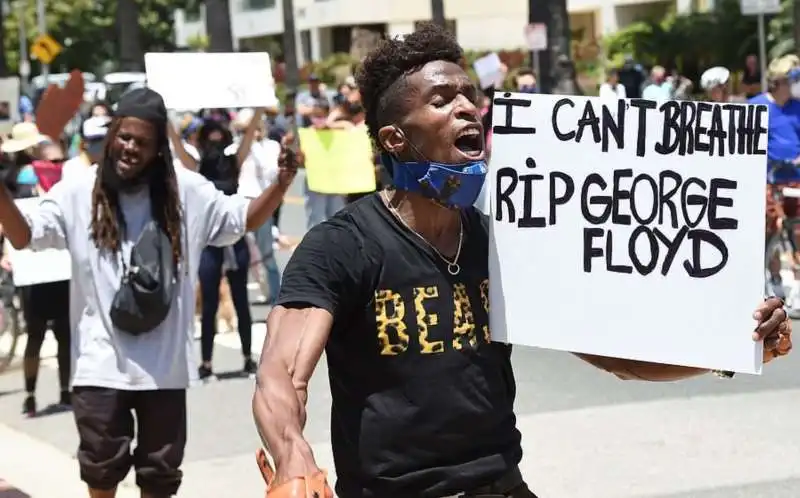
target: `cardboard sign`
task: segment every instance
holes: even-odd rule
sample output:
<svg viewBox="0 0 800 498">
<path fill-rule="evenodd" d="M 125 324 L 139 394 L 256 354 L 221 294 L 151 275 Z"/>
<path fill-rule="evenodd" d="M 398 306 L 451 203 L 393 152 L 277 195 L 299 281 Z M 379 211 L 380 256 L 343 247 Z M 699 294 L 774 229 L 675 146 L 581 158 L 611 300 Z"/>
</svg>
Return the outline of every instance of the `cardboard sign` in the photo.
<svg viewBox="0 0 800 498">
<path fill-rule="evenodd" d="M 39 251 L 33 251 L 28 249 L 16 250 L 7 242 L 6 247 L 11 262 L 13 279 L 15 287 L 20 287 L 44 283 L 63 281 L 71 279 L 72 264 L 70 254 L 67 249 L 50 249 Z M 40 199 L 36 198 L 16 199 L 16 204 L 23 213 L 31 212 L 38 208 Z"/>
<path fill-rule="evenodd" d="M 756 324 L 751 314 L 764 297 L 765 177 L 768 115 L 766 106 L 678 101 L 618 100 L 550 95 L 496 93 L 494 103 L 493 149 L 489 184 L 492 216 L 490 260 L 492 338 L 509 343 L 583 353 L 697 367 L 761 373 L 762 347 L 750 338 Z"/>
<path fill-rule="evenodd" d="M 316 193 L 333 194 L 348 194 L 370 192 L 376 190 L 376 181 L 371 142 L 365 128 L 360 127 L 352 129 L 336 130 L 305 128 L 298 129 L 300 145 L 305 157 L 305 165 L 309 190 Z"/>
<path fill-rule="evenodd" d="M 278 104 L 273 79 L 269 54 L 265 53 L 146 53 L 145 60 L 148 86 L 162 95 L 167 106 L 172 109 L 231 108 L 256 107 L 272 107 Z"/>
</svg>

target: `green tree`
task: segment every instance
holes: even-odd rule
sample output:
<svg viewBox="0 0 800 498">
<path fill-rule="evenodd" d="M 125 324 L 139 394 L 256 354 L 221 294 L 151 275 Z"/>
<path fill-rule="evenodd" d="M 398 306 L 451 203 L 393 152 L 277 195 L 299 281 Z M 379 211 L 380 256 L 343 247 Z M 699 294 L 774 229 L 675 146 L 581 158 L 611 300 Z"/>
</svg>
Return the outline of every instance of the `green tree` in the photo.
<svg viewBox="0 0 800 498">
<path fill-rule="evenodd" d="M 66 48 L 53 62 L 53 70 L 72 69 L 95 71 L 110 62 L 110 67 L 117 69 L 121 67 L 121 61 L 125 60 L 128 69 L 141 62 L 142 53 L 152 51 L 174 51 L 174 10 L 183 7 L 188 0 L 136 0 L 138 16 L 125 19 L 125 23 L 138 24 L 140 28 L 140 46 L 129 50 L 123 55 L 120 49 L 120 33 L 123 29 L 116 25 L 118 0 L 72 0 L 68 1 L 46 0 L 47 23 L 49 34 Z M 19 48 L 18 29 L 20 9 L 12 9 L 3 16 L 3 40 L 9 71 L 16 72 L 19 67 Z M 39 34 L 36 25 L 36 1 L 26 1 L 23 17 L 30 45 Z M 36 74 L 40 71 L 36 62 L 32 60 L 32 73 Z"/>
</svg>

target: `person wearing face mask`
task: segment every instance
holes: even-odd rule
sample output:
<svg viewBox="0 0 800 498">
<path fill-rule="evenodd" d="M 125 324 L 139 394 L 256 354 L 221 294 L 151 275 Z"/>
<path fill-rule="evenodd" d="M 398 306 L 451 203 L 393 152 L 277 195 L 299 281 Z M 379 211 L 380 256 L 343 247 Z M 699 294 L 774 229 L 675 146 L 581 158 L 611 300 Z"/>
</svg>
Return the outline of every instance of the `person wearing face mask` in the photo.
<svg viewBox="0 0 800 498">
<path fill-rule="evenodd" d="M 539 93 L 536 76 L 532 70 L 526 69 L 522 69 L 518 74 L 516 78 L 517 91 L 523 93 Z"/>
<path fill-rule="evenodd" d="M 50 248 L 67 249 L 75 269 L 71 283 L 70 314 L 72 338 L 72 404 L 79 440 L 77 458 L 81 478 L 87 485 L 90 498 L 115 498 L 118 486 L 133 467 L 141 498 L 163 498 L 176 495 L 182 480 L 181 468 L 187 437 L 187 412 L 186 391 L 198 371 L 193 357 L 195 288 L 202 251 L 209 246 L 229 246 L 265 222 L 290 185 L 303 157 L 283 149 L 280 155 L 278 180 L 254 200 L 222 193 L 213 183 L 188 168 L 175 168 L 168 142 L 168 115 L 162 96 L 149 88 L 132 90 L 121 97 L 109 131 L 102 161 L 84 174 L 59 182 L 43 196 L 37 206 L 23 215 L 5 189 L 0 189 L 0 223 L 9 242 L 16 249 L 46 250 Z"/>
<path fill-rule="evenodd" d="M 800 186 L 800 59 L 792 54 L 771 61 L 767 74 L 768 91 L 747 101 L 753 104 L 767 105 L 768 109 L 767 158 L 768 182 L 767 197 L 767 231 L 775 227 L 776 222 L 781 216 L 781 212 L 788 217 L 797 217 L 800 213 L 800 207 L 796 198 L 784 196 L 782 204 L 775 203 L 772 193 L 773 185 L 796 187 Z M 770 271 L 769 287 L 774 295 L 784 297 L 784 286 L 780 274 L 780 261 L 774 261 L 769 265 Z M 790 307 L 790 314 L 794 317 L 800 316 L 800 284 L 795 279 L 795 285 L 791 288 L 787 303 Z M 800 236 L 796 236 L 799 243 Z"/>
<path fill-rule="evenodd" d="M 83 123 L 81 127 L 80 142 L 80 154 L 64 163 L 62 177 L 70 178 L 71 176 L 83 174 L 91 166 L 98 163 L 102 158 L 104 143 L 111 117 L 101 115 L 88 118 Z"/>
<path fill-rule="evenodd" d="M 28 417 L 33 417 L 37 415 L 36 391 L 40 364 L 40 353 L 48 328 L 53 332 L 58 344 L 57 355 L 60 391 L 57 407 L 65 408 L 71 405 L 71 395 L 69 386 L 71 366 L 71 336 L 69 318 L 69 280 L 24 285 L 17 288 L 21 300 L 24 319 L 26 324 L 27 338 L 23 359 L 23 373 L 26 396 L 23 402 L 22 413 Z M 16 174 L 9 174 L 5 180 L 6 187 L 13 196 L 18 199 L 34 197 L 44 194 L 60 181 L 64 154 L 61 145 L 49 142 L 39 145 L 37 155 L 39 159 L 33 159 L 31 167 L 25 167 Z M 5 253 L 0 263 L 5 270 L 13 272 L 13 268 Z M 30 157 L 25 157 L 22 161 L 28 161 Z"/>
<path fill-rule="evenodd" d="M 796 166 L 800 166 L 800 59 L 793 55 L 788 55 L 772 61 L 768 69 L 768 91 L 747 101 L 753 104 L 767 105 L 769 109 L 768 139 L 767 154 L 769 160 L 779 162 L 791 162 Z M 791 181 L 800 181 L 800 172 L 797 168 L 783 169 L 779 177 L 784 180 Z"/>
<path fill-rule="evenodd" d="M 250 261 L 250 255 L 247 242 L 243 237 L 228 247 L 210 246 L 205 248 L 200 256 L 199 277 L 202 300 L 201 321 L 201 351 L 202 363 L 198 370 L 200 379 L 205 381 L 214 379 L 212 358 L 217 325 L 217 312 L 219 308 L 219 286 L 224 272 L 228 282 L 237 317 L 237 324 L 244 361 L 243 372 L 248 375 L 255 373 L 256 365 L 251 356 L 252 324 L 247 286 Z M 219 191 L 226 195 L 237 194 L 242 166 L 250 155 L 258 129 L 258 122 L 263 119 L 263 109 L 259 109 L 254 114 L 240 143 L 235 145 L 232 133 L 223 122 L 216 120 L 206 120 L 200 129 L 197 140 L 200 157 L 197 167 L 199 173 L 214 184 Z"/>
<path fill-rule="evenodd" d="M 324 350 L 331 383 L 331 439 L 337 479 L 335 490 L 339 498 L 481 496 L 535 498 L 518 469 L 523 450 L 514 412 L 515 387 L 510 345 L 491 341 L 489 326 L 489 220 L 472 207 L 487 176 L 486 154 L 475 86 L 460 65 L 464 53 L 451 34 L 438 26 L 427 23 L 402 39 L 385 40 L 363 60 L 358 77 L 369 133 L 393 177 L 393 186 L 357 201 L 307 233 L 286 266 L 280 299 L 268 318 L 269 340 L 265 342 L 252 403 L 258 432 L 277 464 L 273 478 L 265 471 L 271 496 L 299 496 L 309 483 L 318 496 L 331 496 L 303 431 L 306 418 L 307 384 Z M 706 370 L 583 355 L 577 355 L 588 363 L 622 377 L 646 380 L 672 380 L 703 374 Z M 773 340 L 783 336 L 782 354 L 790 345 L 788 322 L 778 299 L 771 299 L 759 311 Z"/>
</svg>

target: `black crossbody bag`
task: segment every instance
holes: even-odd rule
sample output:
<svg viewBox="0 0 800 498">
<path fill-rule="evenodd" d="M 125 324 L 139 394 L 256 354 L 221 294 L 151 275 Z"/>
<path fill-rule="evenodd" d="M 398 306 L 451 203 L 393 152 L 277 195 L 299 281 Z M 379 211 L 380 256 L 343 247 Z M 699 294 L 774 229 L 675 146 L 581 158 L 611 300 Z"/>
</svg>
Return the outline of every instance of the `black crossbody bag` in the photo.
<svg viewBox="0 0 800 498">
<path fill-rule="evenodd" d="M 120 330 L 137 336 L 153 330 L 164 321 L 169 313 L 177 284 L 177 274 L 173 258 L 172 246 L 168 237 L 155 221 L 150 221 L 146 225 L 131 251 L 129 266 L 122 257 L 123 272 L 120 287 L 114 297 L 110 310 L 110 318 L 114 326 Z"/>
</svg>

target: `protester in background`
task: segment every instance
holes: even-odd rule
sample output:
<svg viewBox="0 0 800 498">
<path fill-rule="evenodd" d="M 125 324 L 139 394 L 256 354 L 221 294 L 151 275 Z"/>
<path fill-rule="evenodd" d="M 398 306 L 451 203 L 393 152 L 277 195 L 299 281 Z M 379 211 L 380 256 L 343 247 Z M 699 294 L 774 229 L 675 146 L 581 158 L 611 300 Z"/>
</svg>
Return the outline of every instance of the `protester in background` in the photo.
<svg viewBox="0 0 800 498">
<path fill-rule="evenodd" d="M 281 148 L 280 143 L 266 138 L 266 132 L 263 120 L 255 122 L 255 131 L 250 153 L 242 164 L 239 180 L 239 194 L 247 198 L 253 199 L 269 188 L 277 179 L 278 169 L 278 160 Z M 263 301 L 273 305 L 279 295 L 281 276 L 275 257 L 273 230 L 274 226 L 273 219 L 270 218 L 253 232 L 256 244 L 265 272 L 268 292 L 264 292 L 262 285 L 262 293 Z M 255 112 L 251 109 L 243 109 L 238 113 L 235 123 L 236 128 L 245 135 L 256 117 Z"/>
<path fill-rule="evenodd" d="M 81 127 L 80 140 L 80 151 L 79 155 L 67 161 L 64 165 L 62 176 L 67 178 L 76 175 L 82 174 L 91 166 L 100 162 L 102 158 L 105 139 L 111 119 L 109 116 L 100 115 L 91 117 L 84 121 Z"/>
<path fill-rule="evenodd" d="M 244 361 L 243 372 L 248 375 L 255 372 L 256 365 L 251 356 L 252 333 L 252 320 L 247 285 L 251 257 L 246 240 L 242 237 L 229 246 L 211 245 L 203 249 L 199 264 L 199 277 L 202 300 L 201 321 L 201 351 L 202 363 L 198 369 L 200 380 L 210 380 L 214 378 L 212 363 L 214 340 L 217 330 L 217 312 L 219 308 L 220 285 L 223 271 L 226 277 L 237 316 L 237 324 Z M 253 117 L 240 143 L 234 144 L 232 133 L 223 122 L 207 119 L 199 131 L 198 144 L 200 155 L 197 171 L 214 185 L 224 195 L 231 196 L 238 191 L 241 167 L 251 153 L 259 122 L 263 116 L 263 109 L 259 109 Z M 180 145 L 174 144 L 177 151 Z"/>
<path fill-rule="evenodd" d="M 521 69 L 516 78 L 517 91 L 523 93 L 539 93 L 536 75 L 531 69 Z"/>
<path fill-rule="evenodd" d="M 666 69 L 662 66 L 656 65 L 651 70 L 650 81 L 644 89 L 642 93 L 642 98 L 650 100 L 663 101 L 672 99 L 674 89 L 667 77 Z"/>
<path fill-rule="evenodd" d="M 201 176 L 185 168 L 174 168 L 167 137 L 167 112 L 161 96 L 147 88 L 128 91 L 119 102 L 102 162 L 88 174 L 56 184 L 42 199 L 38 208 L 23 216 L 7 193 L 0 188 L 0 220 L 10 243 L 17 249 L 65 248 L 69 251 L 74 269 L 70 299 L 73 336 L 73 406 L 80 442 L 78 457 L 81 479 L 89 485 L 91 498 L 112 498 L 133 464 L 143 498 L 175 496 L 183 476 L 180 470 L 186 442 L 186 391 L 194 373 L 194 289 L 201 251 L 208 245 L 228 246 L 265 221 L 286 191 L 297 169 L 295 155 L 282 154 L 279 181 L 252 202 L 238 196 L 226 196 Z M 163 299 L 151 299 L 145 314 L 134 299 L 155 285 L 166 294 Z M 136 244 L 141 235 L 157 232 L 163 242 L 154 257 L 152 250 Z M 137 273 L 128 269 L 134 251 L 142 264 Z M 128 306 L 136 313 L 124 314 Z M 175 276 L 168 283 L 163 276 Z"/>
<path fill-rule="evenodd" d="M 464 52 L 443 28 L 425 23 L 402 40 L 386 40 L 364 59 L 359 77 L 370 135 L 394 175 L 394 188 L 363 199 L 307 233 L 287 266 L 280 299 L 268 318 L 269 339 L 264 345 L 253 402 L 257 431 L 277 464 L 270 490 L 301 488 L 310 481 L 324 480 L 303 430 L 307 416 L 308 382 L 324 350 L 327 361 L 332 398 L 331 435 L 339 498 L 482 496 L 533 498 L 519 468 L 523 450 L 514 409 L 516 388 L 509 345 L 491 341 L 489 327 L 489 222 L 472 205 L 488 173 L 475 89 L 460 64 Z M 756 309 L 756 333 L 746 328 L 738 332 L 765 342 L 765 361 L 789 352 L 791 327 L 779 300 L 771 298 Z M 674 380 L 705 374 L 707 370 L 579 354 L 582 360 L 625 379 Z"/>
<path fill-rule="evenodd" d="M 297 118 L 296 120 L 297 112 L 295 102 L 297 98 L 297 93 L 290 92 L 286 94 L 283 106 L 283 111 L 276 116 L 268 131 L 270 139 L 280 142 L 284 135 L 296 128 Z"/>
<path fill-rule="evenodd" d="M 296 98 L 297 116 L 296 123 L 300 126 L 305 127 L 312 126 L 319 109 L 333 107 L 332 96 L 327 91 L 317 75 L 311 74 L 308 79 L 309 89 L 298 93 Z"/>
<path fill-rule="evenodd" d="M 634 59 L 631 55 L 626 55 L 622 68 L 619 70 L 618 75 L 620 82 L 625 88 L 626 98 L 641 98 L 643 89 L 646 79 L 646 74 L 644 68 L 638 63 Z"/>
<path fill-rule="evenodd" d="M 730 92 L 730 72 L 726 67 L 717 66 L 706 70 L 701 76 L 701 87 L 709 101 L 717 103 L 725 103 L 731 101 Z"/>
<path fill-rule="evenodd" d="M 111 117 L 113 113 L 110 105 L 106 102 L 102 101 L 97 102 L 93 103 L 90 113 L 90 117 Z"/>
<path fill-rule="evenodd" d="M 667 80 L 672 90 L 672 98 L 678 100 L 686 100 L 690 98 L 690 94 L 693 87 L 693 82 L 689 79 L 681 75 L 677 69 L 673 69 Z"/>
<path fill-rule="evenodd" d="M 23 375 L 26 395 L 21 412 L 31 418 L 37 414 L 36 390 L 40 365 L 40 354 L 48 326 L 53 332 L 58 344 L 57 355 L 60 391 L 57 407 L 63 409 L 71 404 L 71 397 L 69 389 L 71 362 L 71 341 L 69 297 L 70 287 L 69 280 L 17 286 L 21 301 L 22 311 L 26 326 L 27 338 L 23 359 Z M 45 193 L 60 180 L 64 156 L 63 149 L 56 143 L 47 143 L 40 146 L 36 154 L 39 158 L 17 152 L 17 168 L 12 168 L 6 176 L 4 182 L 6 187 L 15 199 L 29 198 Z M 0 265 L 4 270 L 14 272 L 5 250 Z M 22 165 L 29 160 L 33 161 L 31 165 Z"/>
<path fill-rule="evenodd" d="M 607 99 L 622 99 L 626 98 L 626 87 L 619 82 L 619 72 L 615 69 L 608 69 L 606 76 L 606 81 L 599 86 L 599 97 Z"/>
<path fill-rule="evenodd" d="M 770 183 L 795 187 L 800 187 L 800 100 L 800 59 L 794 55 L 788 55 L 771 61 L 767 73 L 768 91 L 749 100 L 749 103 L 768 106 L 768 134 L 767 153 Z M 773 201 L 772 188 L 769 184 L 766 195 L 767 233 L 774 231 L 777 221 L 784 215 L 790 217 L 799 216 L 798 201 L 795 197 L 784 196 L 782 206 Z M 773 295 L 783 298 L 785 293 L 780 272 L 781 262 L 776 258 L 768 264 L 770 276 L 768 285 Z M 796 279 L 788 297 L 789 315 L 795 317 L 800 316 L 800 285 Z"/>
<path fill-rule="evenodd" d="M 744 68 L 741 75 L 740 83 L 741 91 L 747 99 L 753 98 L 762 92 L 761 84 L 762 74 L 759 64 L 759 61 L 756 55 L 751 54 L 746 57 Z"/>
</svg>

